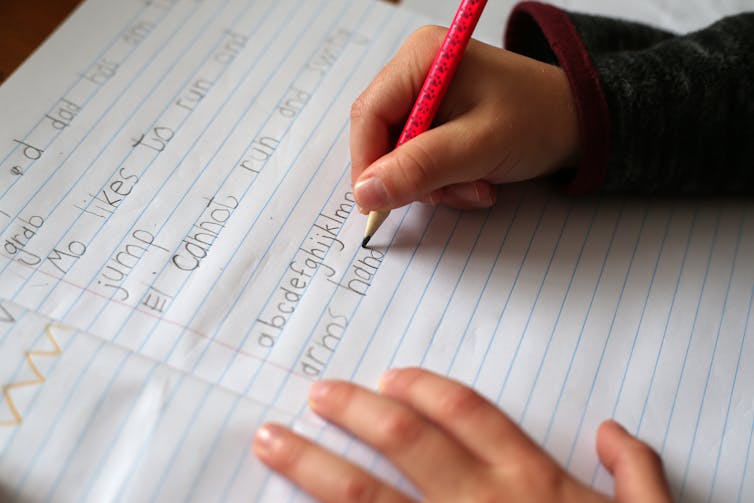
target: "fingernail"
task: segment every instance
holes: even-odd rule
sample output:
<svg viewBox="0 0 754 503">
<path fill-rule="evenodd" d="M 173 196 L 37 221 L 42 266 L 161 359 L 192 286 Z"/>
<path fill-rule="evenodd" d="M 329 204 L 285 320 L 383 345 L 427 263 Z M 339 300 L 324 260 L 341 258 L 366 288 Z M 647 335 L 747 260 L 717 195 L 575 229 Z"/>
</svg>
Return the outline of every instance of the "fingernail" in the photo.
<svg viewBox="0 0 754 503">
<path fill-rule="evenodd" d="M 611 419 L 612 425 L 619 431 L 625 433 L 627 433 L 627 431 L 624 426 L 615 420 L 613 419 Z"/>
<path fill-rule="evenodd" d="M 395 380 L 400 369 L 389 369 L 381 375 L 378 384 L 378 389 L 381 391 L 385 389 L 385 387 Z"/>
<path fill-rule="evenodd" d="M 388 195 L 384 185 L 379 177 L 374 176 L 358 181 L 354 186 L 354 195 L 360 206 L 372 208 L 382 208 L 387 206 L 388 202 Z"/>
<path fill-rule="evenodd" d="M 309 397 L 310 402 L 315 403 L 319 403 L 323 401 L 327 396 L 330 392 L 332 388 L 332 384 L 328 381 L 318 381 L 313 384 L 310 390 Z"/>
<path fill-rule="evenodd" d="M 278 450 L 282 444 L 281 429 L 275 425 L 265 424 L 256 431 L 254 446 L 256 452 L 262 454 L 268 454 Z"/>
</svg>

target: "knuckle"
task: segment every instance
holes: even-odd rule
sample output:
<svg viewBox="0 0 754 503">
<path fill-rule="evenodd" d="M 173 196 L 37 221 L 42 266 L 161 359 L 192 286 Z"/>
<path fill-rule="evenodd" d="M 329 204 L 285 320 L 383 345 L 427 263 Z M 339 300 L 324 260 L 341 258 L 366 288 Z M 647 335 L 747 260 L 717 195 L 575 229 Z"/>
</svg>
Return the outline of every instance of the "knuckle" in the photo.
<svg viewBox="0 0 754 503">
<path fill-rule="evenodd" d="M 659 455 L 652 447 L 645 443 L 637 440 L 633 445 L 631 450 L 632 456 L 638 462 L 645 463 L 654 467 L 662 467 L 662 461 Z"/>
<path fill-rule="evenodd" d="M 530 457 L 525 457 L 507 467 L 507 479 L 523 488 L 538 488 L 546 492 L 557 492 L 563 482 L 563 472 L 558 466 L 548 458 L 544 456 L 535 455 Z"/>
<path fill-rule="evenodd" d="M 316 412 L 326 419 L 330 420 L 341 416 L 346 409 L 351 406 L 357 389 L 350 383 L 333 381 L 329 383 L 327 392 L 324 397 L 315 400 L 312 404 Z"/>
<path fill-rule="evenodd" d="M 363 93 L 352 103 L 350 111 L 350 118 L 352 122 L 362 120 L 368 113 L 368 107 L 367 105 L 368 101 Z"/>
<path fill-rule="evenodd" d="M 424 423 L 411 413 L 402 409 L 391 413 L 386 416 L 381 423 L 377 431 L 377 445 L 378 449 L 385 453 L 393 452 L 399 449 L 403 449 L 415 443 L 421 435 L 424 427 Z"/>
<path fill-rule="evenodd" d="M 501 468 L 505 480 L 510 481 L 517 481 L 521 482 L 526 481 L 529 477 L 529 471 L 533 468 L 533 464 L 524 458 L 520 458 L 513 462 L 504 464 Z"/>
<path fill-rule="evenodd" d="M 559 492 L 565 480 L 563 472 L 558 466 L 548 459 L 546 460 L 542 459 L 532 465 L 529 470 L 529 483 L 533 485 L 536 484 L 541 485 L 543 488 L 548 489 L 555 493 Z"/>
<path fill-rule="evenodd" d="M 409 40 L 415 42 L 422 41 L 441 42 L 447 30 L 437 25 L 424 25 L 415 30 L 409 37 Z"/>
<path fill-rule="evenodd" d="M 331 382 L 329 391 L 327 395 L 327 401 L 333 411 L 342 411 L 352 403 L 357 392 L 356 388 L 351 383 L 339 382 Z"/>
<path fill-rule="evenodd" d="M 466 416 L 471 412 L 478 410 L 486 404 L 485 400 L 471 388 L 459 385 L 447 393 L 438 404 L 439 412 L 440 416 L 451 420 Z"/>
<path fill-rule="evenodd" d="M 403 45 L 399 54 L 394 61 L 399 61 L 405 66 L 404 73 L 419 78 L 420 75 L 423 80 L 426 74 L 426 67 L 423 65 L 431 61 L 431 55 L 435 54 L 441 45 L 447 29 L 433 25 L 428 25 L 419 28 L 412 33 L 407 39 Z M 416 84 L 421 84 L 421 81 L 417 81 Z"/>
<path fill-rule="evenodd" d="M 363 473 L 351 473 L 342 482 L 339 493 L 338 501 L 347 502 L 360 502 L 368 503 L 376 500 L 376 486 L 375 482 Z"/>
<path fill-rule="evenodd" d="M 473 489 L 470 496 L 466 501 L 476 503 L 496 503 L 500 501 L 501 497 L 498 488 L 493 485 L 489 485 L 487 486 L 480 486 Z"/>
<path fill-rule="evenodd" d="M 287 442 L 286 448 L 281 451 L 275 458 L 273 462 L 276 469 L 284 473 L 292 473 L 299 464 L 302 458 L 305 446 L 301 442 Z"/>
<path fill-rule="evenodd" d="M 434 179 L 433 173 L 436 171 L 433 159 L 424 149 L 416 145 L 409 148 L 405 148 L 401 155 L 397 156 L 397 172 L 403 175 L 403 184 L 412 194 L 422 195 L 431 190 Z"/>
</svg>

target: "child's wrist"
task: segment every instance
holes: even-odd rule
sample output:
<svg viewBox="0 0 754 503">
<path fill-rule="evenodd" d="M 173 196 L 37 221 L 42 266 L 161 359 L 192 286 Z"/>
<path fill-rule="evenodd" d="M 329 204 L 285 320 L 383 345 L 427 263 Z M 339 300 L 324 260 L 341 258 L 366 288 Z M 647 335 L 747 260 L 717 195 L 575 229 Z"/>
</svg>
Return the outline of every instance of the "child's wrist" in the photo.
<svg viewBox="0 0 754 503">
<path fill-rule="evenodd" d="M 551 168 L 553 173 L 565 167 L 571 167 L 576 164 L 579 156 L 579 129 L 578 116 L 571 88 L 568 79 L 563 70 L 558 67 L 554 67 L 550 78 L 553 92 L 551 103 L 554 108 L 549 126 L 551 143 L 553 151 L 553 162 Z"/>
</svg>

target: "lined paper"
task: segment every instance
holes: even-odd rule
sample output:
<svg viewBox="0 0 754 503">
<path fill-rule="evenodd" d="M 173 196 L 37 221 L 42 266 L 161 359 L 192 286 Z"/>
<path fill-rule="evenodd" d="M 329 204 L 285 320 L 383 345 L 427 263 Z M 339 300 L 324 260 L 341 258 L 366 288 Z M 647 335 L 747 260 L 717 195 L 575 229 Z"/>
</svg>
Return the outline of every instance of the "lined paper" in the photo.
<svg viewBox="0 0 754 503">
<path fill-rule="evenodd" d="M 662 452 L 675 494 L 681 501 L 748 501 L 754 492 L 750 465 L 754 421 L 753 366 L 754 223 L 751 203 L 745 200 L 594 197 L 571 199 L 540 183 L 502 187 L 498 205 L 489 211 L 463 212 L 417 204 L 393 212 L 368 250 L 360 247 L 363 224 L 350 191 L 348 137 L 349 105 L 423 18 L 378 2 L 366 1 L 165 0 L 133 3 L 89 0 L 0 91 L 0 106 L 10 118 L 0 125 L 0 353 L 3 400 L 0 404 L 0 495 L 32 501 L 212 501 L 306 499 L 293 486 L 269 473 L 249 452 L 254 431 L 265 420 L 283 421 L 413 493 L 395 470 L 375 453 L 312 415 L 305 406 L 310 383 L 322 377 L 344 378 L 372 386 L 382 371 L 395 366 L 420 365 L 467 382 L 504 408 L 538 442 L 581 479 L 609 493 L 612 481 L 597 463 L 593 438 L 598 423 L 613 416 Z"/>
</svg>

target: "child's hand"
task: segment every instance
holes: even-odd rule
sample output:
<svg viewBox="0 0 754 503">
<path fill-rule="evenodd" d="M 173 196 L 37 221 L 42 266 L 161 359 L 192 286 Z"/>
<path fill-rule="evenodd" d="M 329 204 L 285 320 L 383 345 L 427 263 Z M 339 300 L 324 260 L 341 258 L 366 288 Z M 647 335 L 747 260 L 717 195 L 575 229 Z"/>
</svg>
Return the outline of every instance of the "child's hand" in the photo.
<svg viewBox="0 0 754 503">
<path fill-rule="evenodd" d="M 343 381 L 322 381 L 313 386 L 310 395 L 311 407 L 317 413 L 380 451 L 409 479 L 428 501 L 468 502 L 605 502 L 609 500 L 572 478 L 535 444 L 506 416 L 493 405 L 464 385 L 420 369 L 391 370 L 384 375 L 379 394 Z M 267 424 L 258 430 L 254 444 L 255 453 L 267 465 L 292 481 L 314 497 L 325 502 L 380 501 L 410 501 L 408 497 L 353 464 L 279 425 Z M 602 463 L 614 475 L 616 500 L 625 503 L 670 502 L 670 497 L 659 457 L 645 444 L 634 438 L 616 423 L 609 421 L 601 426 L 597 435 L 597 450 Z"/>
<path fill-rule="evenodd" d="M 353 105 L 351 131 L 352 181 L 356 200 L 362 210 L 392 209 L 417 200 L 467 209 L 486 207 L 495 203 L 495 190 L 492 184 L 524 180 L 548 174 L 576 158 L 578 147 L 578 125 L 570 88 L 566 77 L 560 68 L 472 40 L 436 116 L 434 127 L 393 151 L 394 145 L 446 31 L 438 27 L 426 27 L 415 32 L 404 44 L 395 57 L 379 74 Z"/>
</svg>

